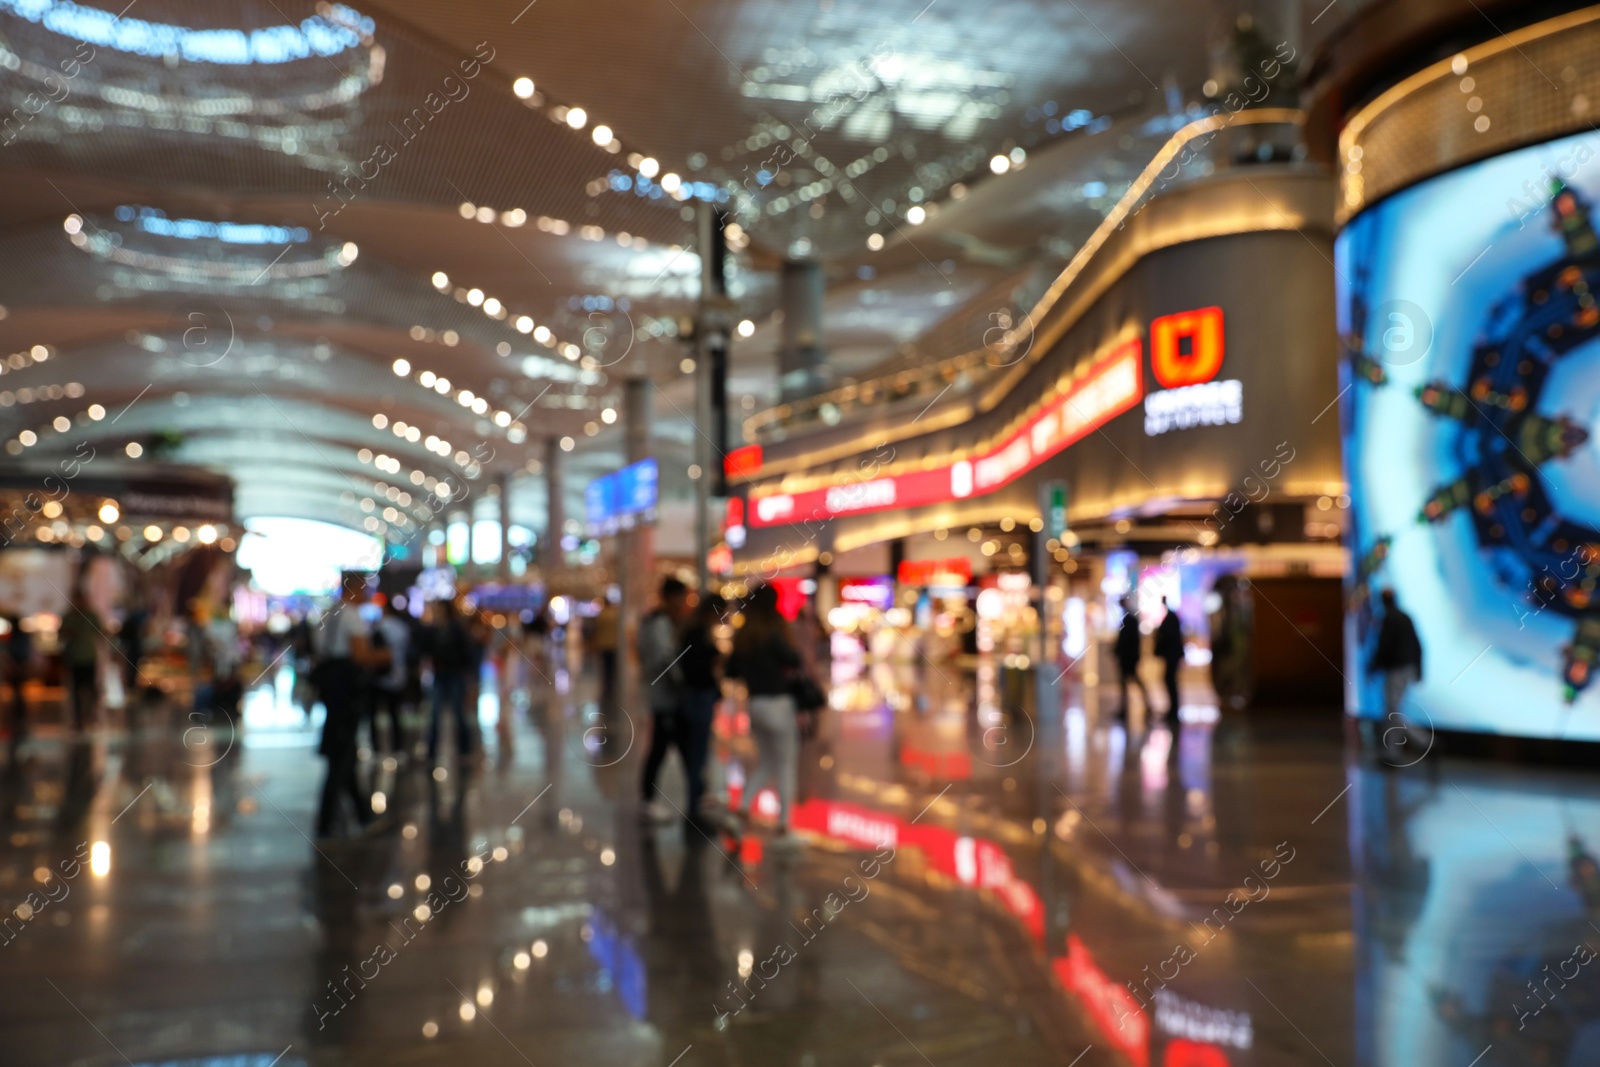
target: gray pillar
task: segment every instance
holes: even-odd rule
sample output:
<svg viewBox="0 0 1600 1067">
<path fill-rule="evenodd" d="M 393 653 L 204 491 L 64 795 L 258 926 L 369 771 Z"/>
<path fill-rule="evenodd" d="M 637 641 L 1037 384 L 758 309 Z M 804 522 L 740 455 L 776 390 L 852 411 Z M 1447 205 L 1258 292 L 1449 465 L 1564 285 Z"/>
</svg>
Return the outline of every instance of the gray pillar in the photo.
<svg viewBox="0 0 1600 1067">
<path fill-rule="evenodd" d="M 557 437 L 546 438 L 545 456 L 543 464 L 547 501 L 547 517 L 545 530 L 539 548 L 539 556 L 547 588 L 563 561 L 560 543 L 565 522 L 564 501 L 563 455 Z"/>
<path fill-rule="evenodd" d="M 781 274 L 779 300 L 783 315 L 781 339 L 778 355 L 780 388 L 783 401 L 814 395 L 827 381 L 823 326 L 824 281 L 821 264 L 808 260 L 791 260 L 784 263 Z"/>
<path fill-rule="evenodd" d="M 511 519 L 510 497 L 511 481 L 509 472 L 501 471 L 495 475 L 495 482 L 498 492 L 500 539 L 500 557 L 497 572 L 498 579 L 503 583 L 511 579 L 510 554 L 511 549 L 509 535 Z"/>
<path fill-rule="evenodd" d="M 619 534 L 616 549 L 618 583 L 621 594 L 619 609 L 619 640 L 623 654 L 617 657 L 616 693 L 629 693 L 634 664 L 632 655 L 639 621 L 649 600 L 654 572 L 654 526 L 641 521 Z M 651 436 L 650 383 L 647 378 L 628 378 L 623 382 L 622 419 L 626 464 L 632 464 L 651 457 Z"/>
</svg>

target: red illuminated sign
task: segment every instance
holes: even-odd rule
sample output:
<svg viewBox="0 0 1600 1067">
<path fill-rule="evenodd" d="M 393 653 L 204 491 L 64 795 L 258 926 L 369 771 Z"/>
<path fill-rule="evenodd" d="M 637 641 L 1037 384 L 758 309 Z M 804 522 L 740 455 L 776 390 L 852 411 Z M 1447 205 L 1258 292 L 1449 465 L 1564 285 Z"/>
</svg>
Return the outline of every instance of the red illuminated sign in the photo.
<svg viewBox="0 0 1600 1067">
<path fill-rule="evenodd" d="M 1154 379 L 1165 388 L 1175 388 L 1207 382 L 1214 378 L 1220 370 L 1224 357 L 1223 312 L 1219 306 L 1155 318 L 1150 327 L 1151 362 Z"/>
<path fill-rule="evenodd" d="M 755 528 L 946 502 L 988 493 L 1003 486 L 1136 405 L 1143 395 L 1141 342 L 1136 339 L 1120 345 L 1095 364 L 1069 391 L 1041 407 L 1027 422 L 999 444 L 978 457 L 931 469 L 793 493 L 755 497 L 750 502 L 749 524 Z"/>
<path fill-rule="evenodd" d="M 763 447 L 757 443 L 732 450 L 724 455 L 724 472 L 729 477 L 738 477 L 754 475 L 759 471 L 763 463 Z"/>
<path fill-rule="evenodd" d="M 972 563 L 963 556 L 944 559 L 905 561 L 899 562 L 898 579 L 901 584 L 914 587 L 937 586 L 964 586 L 970 583 L 972 575 Z"/>
</svg>

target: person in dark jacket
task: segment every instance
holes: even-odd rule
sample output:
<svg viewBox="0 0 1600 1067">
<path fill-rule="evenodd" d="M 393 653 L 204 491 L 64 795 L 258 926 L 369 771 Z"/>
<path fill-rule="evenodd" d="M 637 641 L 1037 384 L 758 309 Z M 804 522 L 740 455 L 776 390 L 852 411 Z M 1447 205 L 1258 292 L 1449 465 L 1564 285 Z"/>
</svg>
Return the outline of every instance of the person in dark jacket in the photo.
<svg viewBox="0 0 1600 1067">
<path fill-rule="evenodd" d="M 1184 657 L 1184 644 L 1182 627 L 1174 604 L 1169 600 L 1165 605 L 1166 612 L 1156 632 L 1154 650 L 1157 657 L 1163 660 L 1165 684 L 1168 698 L 1168 715 L 1174 723 L 1180 706 L 1179 683 L 1179 673 Z"/>
<path fill-rule="evenodd" d="M 1421 679 L 1423 652 L 1412 619 L 1398 607 L 1393 589 L 1384 589 L 1381 594 L 1383 613 L 1376 646 L 1370 662 L 1370 671 L 1383 674 L 1386 716 L 1403 723 L 1400 713 L 1407 689 Z"/>
<path fill-rule="evenodd" d="M 448 600 L 436 604 L 437 617 L 429 639 L 429 652 L 434 678 L 427 742 L 429 767 L 438 766 L 442 719 L 448 710 L 454 722 L 457 754 L 464 767 L 475 752 L 477 708 L 474 698 L 477 671 L 481 668 L 482 651 L 463 614 Z"/>
<path fill-rule="evenodd" d="M 668 743 L 677 748 L 684 767 L 687 784 L 687 803 L 685 815 L 690 824 L 704 831 L 712 827 L 702 808 L 705 791 L 705 771 L 710 750 L 716 706 L 721 696 L 721 653 L 715 642 L 714 629 L 726 611 L 726 602 L 718 595 L 707 593 L 700 600 L 679 631 L 679 650 L 677 654 L 678 712 L 672 716 L 656 719 L 654 729 L 668 737 L 658 750 L 653 737 L 650 755 L 655 764 L 646 771 L 658 769 Z M 649 773 L 646 800 L 650 799 L 654 789 L 654 773 Z"/>
<path fill-rule="evenodd" d="M 679 631 L 689 613 L 689 589 L 683 581 L 669 576 L 663 580 L 659 590 L 657 607 L 641 621 L 637 639 L 641 682 L 645 687 L 651 714 L 651 740 L 641 776 L 641 818 L 646 821 L 663 822 L 670 820 L 672 811 L 658 803 L 656 784 L 658 773 L 670 747 L 678 747 L 692 791 L 697 789 L 690 766 L 690 754 L 684 746 L 684 680 L 682 660 L 686 653 Z M 698 796 L 691 798 L 691 809 L 684 814 L 691 819 L 696 815 L 692 805 L 698 801 Z"/>
<path fill-rule="evenodd" d="M 793 679 L 803 664 L 787 622 L 779 612 L 777 590 L 765 583 L 752 590 L 744 609 L 744 625 L 737 630 L 725 672 L 727 677 L 747 684 L 750 728 L 758 747 L 758 766 L 746 782 L 740 800 L 741 813 L 747 813 L 755 798 L 769 782 L 775 783 L 780 806 L 778 826 L 779 840 L 789 844 L 790 819 L 797 793 L 800 740 L 796 703 L 792 694 Z"/>
<path fill-rule="evenodd" d="M 1142 656 L 1142 640 L 1137 613 L 1132 598 L 1124 599 L 1122 606 L 1124 613 L 1114 646 L 1114 651 L 1119 669 L 1119 703 L 1118 718 L 1126 718 L 1129 709 L 1128 688 L 1130 684 L 1138 689 L 1144 706 L 1148 710 L 1150 706 L 1148 694 L 1138 673 L 1138 666 Z"/>
</svg>

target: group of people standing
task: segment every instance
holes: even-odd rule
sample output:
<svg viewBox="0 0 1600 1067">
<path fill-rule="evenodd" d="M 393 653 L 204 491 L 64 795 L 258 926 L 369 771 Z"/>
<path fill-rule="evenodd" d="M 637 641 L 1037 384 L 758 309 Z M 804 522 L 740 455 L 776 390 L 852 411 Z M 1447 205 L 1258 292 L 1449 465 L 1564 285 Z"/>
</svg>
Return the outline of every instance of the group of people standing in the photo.
<svg viewBox="0 0 1600 1067">
<path fill-rule="evenodd" d="M 641 778 L 641 816 L 649 822 L 668 821 L 675 815 L 657 786 L 659 772 L 669 749 L 677 748 L 685 770 L 688 810 L 680 812 L 691 826 L 703 832 L 712 828 L 744 832 L 753 802 L 770 784 L 778 797 L 777 841 L 790 842 L 790 820 L 797 794 L 801 735 L 796 689 L 809 674 L 787 621 L 780 612 L 777 591 L 766 584 L 755 587 L 740 606 L 741 622 L 725 655 L 717 641 L 717 630 L 730 617 L 730 605 L 722 597 L 708 593 L 695 597 L 682 581 L 669 577 L 662 582 L 657 607 L 641 621 L 638 639 L 641 680 L 651 711 L 651 739 Z M 750 729 L 757 748 L 757 766 L 744 784 L 737 805 L 721 823 L 707 807 L 706 773 L 715 716 L 724 680 L 743 683 L 747 692 Z"/>
<path fill-rule="evenodd" d="M 1119 699 L 1118 718 L 1126 718 L 1128 713 L 1128 690 L 1130 685 L 1138 690 L 1148 715 L 1153 710 L 1148 692 L 1137 670 L 1143 656 L 1142 630 L 1134 601 L 1130 597 L 1123 602 L 1123 617 L 1113 649 L 1119 668 Z M 1175 722 L 1180 705 L 1179 672 L 1185 657 L 1184 636 L 1176 608 L 1171 601 L 1165 601 L 1165 614 L 1156 630 L 1153 652 L 1163 662 L 1168 716 Z"/>
<path fill-rule="evenodd" d="M 408 754 L 402 717 L 403 710 L 422 701 L 425 665 L 431 678 L 426 746 L 428 767 L 438 766 L 445 716 L 452 721 L 456 753 L 463 764 L 475 758 L 480 748 L 476 713 L 481 672 L 488 643 L 481 620 L 445 601 L 430 606 L 431 619 L 425 623 L 406 612 L 400 598 L 387 599 L 375 624 L 361 617 L 366 598 L 366 575 L 353 572 L 343 576 L 340 599 L 316 631 L 308 626 L 296 635 L 296 643 L 304 646 L 313 688 L 326 710 L 319 751 L 329 762 L 317 818 L 317 836 L 328 839 L 340 832 L 343 802 L 347 797 L 363 831 L 381 823 L 371 804 L 371 793 L 360 781 L 358 757 L 362 724 L 367 723 L 373 749 L 404 761 Z"/>
</svg>

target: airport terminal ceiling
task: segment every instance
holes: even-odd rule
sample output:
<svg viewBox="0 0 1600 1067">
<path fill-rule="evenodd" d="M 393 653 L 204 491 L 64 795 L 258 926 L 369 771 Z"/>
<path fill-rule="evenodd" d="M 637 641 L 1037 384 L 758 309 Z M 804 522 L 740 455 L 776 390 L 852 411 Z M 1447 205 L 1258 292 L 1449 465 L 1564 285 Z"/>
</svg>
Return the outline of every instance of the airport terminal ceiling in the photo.
<svg viewBox="0 0 1600 1067">
<path fill-rule="evenodd" d="M 735 340 L 731 394 L 749 410 L 773 402 L 774 268 L 784 257 L 821 259 L 830 278 L 826 320 L 843 376 L 897 354 L 914 360 L 924 333 L 993 311 L 971 301 L 1062 264 L 1202 92 L 1216 60 L 1194 44 L 1220 32 L 1209 7 L 1188 4 L 760 3 L 611 4 L 486 2 L 331 5 L 145 0 L 126 14 L 54 0 L 0 2 L 0 92 L 4 98 L 0 353 L 0 425 L 8 450 L 44 457 L 90 439 L 110 453 L 164 434 L 164 458 L 233 474 L 242 509 L 307 509 L 360 525 L 359 498 L 390 483 L 416 498 L 395 529 L 407 537 L 429 521 L 431 488 L 538 470 L 548 437 L 573 439 L 568 489 L 621 463 L 620 380 L 650 377 L 660 446 L 688 464 L 692 399 L 676 334 L 699 289 L 692 216 L 697 201 L 720 201 L 736 222 L 731 290 L 754 335 Z M 545 507 L 539 478 L 514 481 L 514 517 L 537 526 Z M 1309 11 L 1277 28 L 1303 50 L 1337 22 Z M 399 461 L 392 471 L 357 456 Z"/>
</svg>

